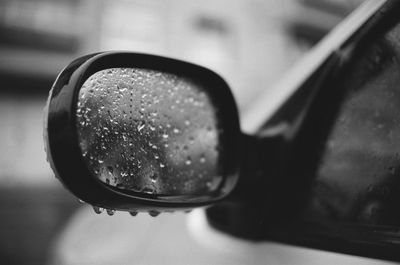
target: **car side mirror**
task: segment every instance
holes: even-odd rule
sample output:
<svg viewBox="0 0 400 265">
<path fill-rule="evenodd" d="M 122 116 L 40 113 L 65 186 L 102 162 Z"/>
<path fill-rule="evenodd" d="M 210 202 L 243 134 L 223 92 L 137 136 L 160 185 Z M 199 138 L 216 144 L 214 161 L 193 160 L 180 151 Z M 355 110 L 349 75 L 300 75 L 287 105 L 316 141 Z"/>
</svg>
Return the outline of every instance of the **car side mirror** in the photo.
<svg viewBox="0 0 400 265">
<path fill-rule="evenodd" d="M 153 213 L 178 209 L 188 209 L 217 202 L 228 195 L 233 189 L 238 177 L 240 132 L 236 105 L 228 86 L 218 75 L 202 67 L 172 59 L 144 54 L 107 52 L 91 55 L 77 59 L 62 71 L 55 82 L 49 96 L 47 107 L 46 138 L 48 158 L 56 175 L 69 190 L 82 200 L 100 208 L 112 210 L 124 210 L 133 212 L 145 210 Z"/>
<path fill-rule="evenodd" d="M 226 83 L 214 73 L 201 67 L 162 57 L 129 53 L 99 53 L 80 58 L 69 65 L 56 80 L 49 97 L 46 127 L 47 152 L 54 171 L 67 188 L 79 198 L 97 207 L 129 211 L 149 211 L 153 216 L 161 211 L 182 210 L 219 203 L 207 209 L 207 216 L 211 225 L 230 234 L 254 240 L 270 240 L 367 257 L 399 261 L 400 195 L 399 129 L 400 97 L 399 89 L 400 35 L 400 2 L 395 0 L 371 0 L 366 2 L 318 45 L 298 68 L 294 69 L 279 87 L 274 103 L 268 105 L 262 96 L 249 109 L 248 115 L 242 122 L 252 129 L 250 137 L 240 132 L 236 106 Z"/>
</svg>

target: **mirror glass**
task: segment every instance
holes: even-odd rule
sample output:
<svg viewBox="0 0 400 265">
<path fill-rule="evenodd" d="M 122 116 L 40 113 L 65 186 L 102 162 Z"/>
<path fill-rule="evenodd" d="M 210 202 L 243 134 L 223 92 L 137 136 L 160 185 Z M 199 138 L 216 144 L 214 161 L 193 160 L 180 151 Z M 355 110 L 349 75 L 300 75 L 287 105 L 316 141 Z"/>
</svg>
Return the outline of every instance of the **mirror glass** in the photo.
<svg viewBox="0 0 400 265">
<path fill-rule="evenodd" d="M 112 68 L 97 72 L 87 79 L 80 90 L 76 108 L 76 122 L 78 137 L 83 159 L 91 172 L 99 181 L 121 190 L 166 196 L 192 195 L 197 194 L 206 195 L 217 190 L 223 179 L 218 170 L 219 152 L 219 135 L 221 131 L 217 124 L 216 108 L 208 94 L 201 85 L 193 80 L 172 74 L 152 70 L 133 68 Z"/>
</svg>

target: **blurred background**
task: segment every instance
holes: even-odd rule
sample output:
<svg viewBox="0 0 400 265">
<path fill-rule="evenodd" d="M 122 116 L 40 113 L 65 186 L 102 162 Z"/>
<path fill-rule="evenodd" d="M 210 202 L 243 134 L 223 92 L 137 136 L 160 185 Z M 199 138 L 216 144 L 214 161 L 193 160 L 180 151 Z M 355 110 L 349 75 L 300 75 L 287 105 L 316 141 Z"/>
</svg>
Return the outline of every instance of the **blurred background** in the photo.
<svg viewBox="0 0 400 265">
<path fill-rule="evenodd" d="M 163 55 L 188 61 L 208 67 L 220 74 L 231 87 L 242 115 L 260 93 L 272 93 L 274 85 L 297 60 L 362 1 L 326 0 L 207 0 L 200 1 L 186 0 L 0 0 L 0 228 L 0 264 L 46 264 L 56 251 L 61 256 L 63 251 L 55 248 L 72 224 L 79 222 L 76 211 L 83 207 L 56 180 L 46 161 L 42 138 L 43 110 L 48 92 L 58 73 L 65 66 L 75 58 L 88 53 L 107 50 L 125 50 Z M 179 227 L 185 216 L 179 215 L 169 225 Z"/>
</svg>

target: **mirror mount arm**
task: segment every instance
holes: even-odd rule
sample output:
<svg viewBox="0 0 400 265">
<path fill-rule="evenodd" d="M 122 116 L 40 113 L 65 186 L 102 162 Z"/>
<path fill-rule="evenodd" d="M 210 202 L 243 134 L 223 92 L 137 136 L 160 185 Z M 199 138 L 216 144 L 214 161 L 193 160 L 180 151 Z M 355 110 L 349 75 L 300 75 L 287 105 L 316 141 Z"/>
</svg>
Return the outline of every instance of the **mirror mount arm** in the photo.
<svg viewBox="0 0 400 265">
<path fill-rule="evenodd" d="M 265 234 L 259 233 L 265 229 L 265 220 L 273 218 L 270 213 L 280 209 L 274 209 L 274 192 L 270 189 L 273 189 L 283 166 L 287 143 L 282 134 L 271 135 L 267 137 L 259 135 L 254 136 L 250 135 L 242 134 L 241 139 L 242 144 L 241 148 L 243 156 L 239 178 L 237 185 L 230 195 L 225 199 L 219 203 L 206 209 L 207 218 L 210 225 L 222 231 L 236 236 L 253 240 L 261 240 L 265 239 Z"/>
<path fill-rule="evenodd" d="M 241 150 L 243 157 L 241 164 L 241 169 L 238 182 L 230 197 L 231 199 L 243 201 L 264 200 L 260 197 L 264 197 L 267 187 L 268 189 L 267 182 L 272 181 L 279 172 L 283 162 L 283 153 L 285 149 L 285 140 L 282 134 L 267 137 L 263 137 L 258 135 L 252 136 L 254 135 L 241 134 L 242 143 Z"/>
</svg>

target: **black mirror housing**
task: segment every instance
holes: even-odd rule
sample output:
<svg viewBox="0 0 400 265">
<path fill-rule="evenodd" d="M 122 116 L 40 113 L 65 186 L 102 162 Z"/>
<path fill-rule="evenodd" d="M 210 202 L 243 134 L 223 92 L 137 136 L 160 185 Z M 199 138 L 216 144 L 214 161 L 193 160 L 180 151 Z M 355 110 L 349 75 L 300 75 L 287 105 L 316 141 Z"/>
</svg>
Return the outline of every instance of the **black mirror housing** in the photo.
<svg viewBox="0 0 400 265">
<path fill-rule="evenodd" d="M 47 113 L 45 119 L 45 139 L 48 159 L 58 179 L 75 195 L 80 199 L 97 207 L 115 210 L 123 210 L 132 212 L 141 211 L 169 211 L 175 209 L 189 209 L 195 207 L 208 205 L 216 202 L 227 196 L 233 189 L 237 180 L 240 163 L 240 132 L 238 114 L 234 100 L 229 88 L 223 79 L 210 70 L 188 63 L 163 57 L 136 53 L 106 52 L 89 55 L 75 60 L 60 73 L 51 90 L 47 105 Z M 203 96 L 208 98 L 209 104 L 207 108 L 212 110 L 213 115 L 211 119 L 215 119 L 215 140 L 216 144 L 215 169 L 220 180 L 207 192 L 187 189 L 173 193 L 158 191 L 149 192 L 136 189 L 120 188 L 124 186 L 111 185 L 94 176 L 94 172 L 91 168 L 92 160 L 88 162 L 82 150 L 82 136 L 79 132 L 79 115 L 88 105 L 78 107 L 80 92 L 86 81 L 96 74 L 107 69 L 142 69 L 149 71 L 164 73 L 175 78 L 182 78 L 194 84 Z M 196 178 L 199 168 L 193 168 L 191 176 L 181 176 L 188 178 Z M 147 153 L 145 149 L 137 158 L 139 163 L 145 161 L 139 157 Z M 164 80 L 155 85 L 163 87 Z M 208 152 L 208 147 L 197 146 L 203 148 L 204 152 Z M 168 177 L 174 177 L 173 171 Z M 201 156 L 201 163 L 206 160 Z M 134 122 L 140 122 L 138 117 Z M 162 168 L 169 166 L 161 164 Z M 97 126 L 94 122 L 91 126 Z M 161 128 L 163 124 L 157 124 Z M 103 89 L 108 90 L 105 85 Z"/>
</svg>

